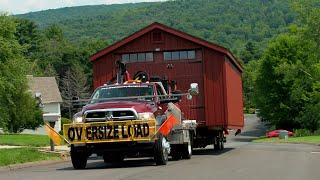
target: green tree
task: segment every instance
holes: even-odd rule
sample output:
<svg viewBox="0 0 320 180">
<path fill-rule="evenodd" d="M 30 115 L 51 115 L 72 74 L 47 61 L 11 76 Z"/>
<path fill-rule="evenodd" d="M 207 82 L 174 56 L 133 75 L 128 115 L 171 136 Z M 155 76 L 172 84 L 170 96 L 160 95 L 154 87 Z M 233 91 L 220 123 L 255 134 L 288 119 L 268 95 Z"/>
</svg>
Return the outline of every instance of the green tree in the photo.
<svg viewBox="0 0 320 180">
<path fill-rule="evenodd" d="M 0 15 L 0 125 L 5 131 L 14 132 L 19 132 L 26 128 L 36 128 L 43 122 L 41 118 L 41 111 L 37 108 L 35 100 L 31 96 L 28 90 L 26 75 L 29 68 L 28 60 L 24 58 L 23 53 L 25 52 L 25 48 L 19 44 L 15 36 L 17 24 L 15 22 L 13 18 L 6 15 Z"/>
<path fill-rule="evenodd" d="M 243 82 L 244 100 L 245 108 L 247 112 L 251 108 L 256 108 L 254 99 L 255 95 L 255 82 L 257 78 L 258 70 L 260 65 L 260 61 L 256 60 L 254 60 L 244 65 Z"/>
</svg>

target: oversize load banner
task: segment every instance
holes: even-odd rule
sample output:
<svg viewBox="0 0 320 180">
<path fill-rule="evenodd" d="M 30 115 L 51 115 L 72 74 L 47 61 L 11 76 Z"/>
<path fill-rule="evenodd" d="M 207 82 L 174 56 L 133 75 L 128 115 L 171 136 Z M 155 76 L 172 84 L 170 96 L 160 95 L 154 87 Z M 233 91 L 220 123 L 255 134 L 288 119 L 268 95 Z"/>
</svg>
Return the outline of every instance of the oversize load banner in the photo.
<svg viewBox="0 0 320 180">
<path fill-rule="evenodd" d="M 128 120 L 130 121 L 117 121 L 101 122 L 87 123 L 65 124 L 63 127 L 63 132 L 64 136 L 71 144 L 82 143 L 89 143 L 110 142 L 133 141 L 150 141 L 154 136 L 156 129 L 155 120 L 132 120 L 134 121 Z"/>
</svg>

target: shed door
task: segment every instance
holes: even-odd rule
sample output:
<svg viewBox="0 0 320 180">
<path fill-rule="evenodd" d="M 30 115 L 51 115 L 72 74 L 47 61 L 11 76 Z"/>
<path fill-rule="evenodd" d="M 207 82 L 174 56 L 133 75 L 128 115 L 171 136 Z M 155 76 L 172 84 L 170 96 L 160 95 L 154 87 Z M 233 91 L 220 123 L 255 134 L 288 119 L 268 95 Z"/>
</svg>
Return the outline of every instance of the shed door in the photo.
<svg viewBox="0 0 320 180">
<path fill-rule="evenodd" d="M 179 103 L 185 118 L 187 119 L 196 120 L 200 124 L 205 124 L 205 119 L 204 115 L 205 113 L 204 108 L 203 81 L 202 60 L 198 58 L 195 58 L 191 60 L 164 60 L 163 62 L 168 72 L 168 76 L 169 80 L 175 80 L 177 83 L 177 89 L 183 92 L 187 92 L 190 87 L 190 83 L 198 83 L 200 91 L 200 93 L 198 96 L 194 96 L 191 101 L 184 97 L 182 98 L 182 102 Z"/>
</svg>

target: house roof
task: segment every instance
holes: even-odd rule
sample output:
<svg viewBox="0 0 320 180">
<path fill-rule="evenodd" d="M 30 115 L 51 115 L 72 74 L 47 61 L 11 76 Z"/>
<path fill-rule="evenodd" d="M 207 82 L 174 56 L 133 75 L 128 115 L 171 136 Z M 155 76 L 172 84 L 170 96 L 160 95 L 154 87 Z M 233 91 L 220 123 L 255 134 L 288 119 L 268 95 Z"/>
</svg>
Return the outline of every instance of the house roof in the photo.
<svg viewBox="0 0 320 180">
<path fill-rule="evenodd" d="M 228 49 L 216 44 L 207 41 L 191 35 L 186 33 L 157 22 L 155 22 L 142 29 L 123 39 L 99 51 L 90 57 L 90 59 L 92 62 L 109 53 L 128 43 L 141 36 L 155 29 L 159 29 L 166 32 L 177 36 L 188 40 L 195 43 L 222 53 L 226 54 L 231 60 L 236 67 L 242 72 L 243 68 L 239 61 L 233 55 Z"/>
<path fill-rule="evenodd" d="M 55 77 L 39 77 L 27 76 L 29 88 L 32 93 L 32 95 L 35 95 L 37 93 L 41 93 L 42 101 L 44 103 L 59 103 L 63 102 Z"/>
</svg>

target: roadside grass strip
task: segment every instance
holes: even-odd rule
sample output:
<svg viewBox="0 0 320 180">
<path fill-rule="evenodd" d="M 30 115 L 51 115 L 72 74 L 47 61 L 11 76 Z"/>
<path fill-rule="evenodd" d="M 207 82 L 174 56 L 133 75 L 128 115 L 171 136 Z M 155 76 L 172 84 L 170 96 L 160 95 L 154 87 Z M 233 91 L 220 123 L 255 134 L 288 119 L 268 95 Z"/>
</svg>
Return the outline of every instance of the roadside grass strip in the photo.
<svg viewBox="0 0 320 180">
<path fill-rule="evenodd" d="M 320 144 L 320 136 L 306 136 L 302 137 L 290 137 L 286 140 L 284 139 L 280 139 L 276 137 L 274 138 L 268 138 L 264 137 L 257 139 L 253 140 L 253 142 L 257 142 L 274 143 L 295 143 L 316 144 Z"/>
<path fill-rule="evenodd" d="M 37 135 L 19 134 L 1 134 L 0 137 L 0 145 L 4 145 L 21 146 L 33 146 L 35 147 L 48 146 L 50 145 L 50 141 L 48 136 L 44 135 Z"/>
<path fill-rule="evenodd" d="M 14 164 L 18 164 L 22 163 L 39 161 L 46 160 L 57 160 L 62 159 L 58 156 L 60 155 L 55 154 L 39 152 L 36 148 L 17 148 L 13 149 L 0 149 L 0 166 L 5 166 Z"/>
</svg>

